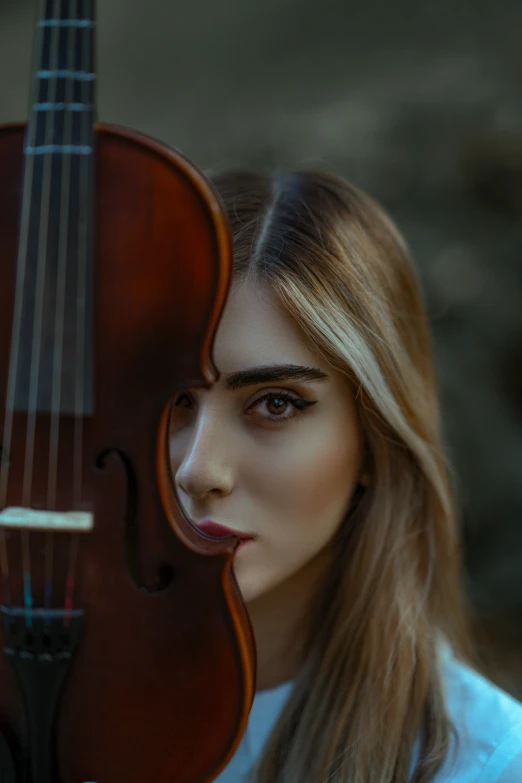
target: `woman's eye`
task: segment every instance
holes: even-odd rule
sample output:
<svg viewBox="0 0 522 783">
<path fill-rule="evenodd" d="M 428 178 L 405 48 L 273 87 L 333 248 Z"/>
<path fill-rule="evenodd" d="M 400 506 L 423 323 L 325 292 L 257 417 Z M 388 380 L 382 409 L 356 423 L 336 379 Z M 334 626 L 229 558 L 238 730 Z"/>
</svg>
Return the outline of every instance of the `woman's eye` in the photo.
<svg viewBox="0 0 522 783">
<path fill-rule="evenodd" d="M 252 416 L 252 411 L 259 409 L 261 413 L 259 418 L 278 424 L 296 418 L 317 402 L 315 401 L 307 401 L 284 390 L 279 392 L 268 392 L 250 404 L 247 410 L 247 415 Z M 177 409 L 186 409 L 191 407 L 193 403 L 192 398 L 186 393 L 181 393 L 174 399 L 173 407 Z"/>
<path fill-rule="evenodd" d="M 315 404 L 316 401 L 306 401 L 299 397 L 296 397 L 285 391 L 279 392 L 270 392 L 264 395 L 249 406 L 248 411 L 261 406 L 267 413 L 262 413 L 262 417 L 276 423 L 282 422 L 296 418 L 307 410 L 306 409 Z"/>
</svg>

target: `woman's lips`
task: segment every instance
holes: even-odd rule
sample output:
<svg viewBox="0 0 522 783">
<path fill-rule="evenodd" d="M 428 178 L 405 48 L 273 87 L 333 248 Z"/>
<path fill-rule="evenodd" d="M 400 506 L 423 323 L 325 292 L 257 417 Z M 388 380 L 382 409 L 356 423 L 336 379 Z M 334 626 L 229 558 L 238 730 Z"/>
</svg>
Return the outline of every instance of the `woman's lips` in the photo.
<svg viewBox="0 0 522 783">
<path fill-rule="evenodd" d="M 210 520 L 205 520 L 199 523 L 193 522 L 197 527 L 204 532 L 216 537 L 226 537 L 231 535 L 235 535 L 239 537 L 242 543 L 238 549 L 245 543 L 253 538 L 250 534 L 246 533 L 226 527 Z"/>
</svg>

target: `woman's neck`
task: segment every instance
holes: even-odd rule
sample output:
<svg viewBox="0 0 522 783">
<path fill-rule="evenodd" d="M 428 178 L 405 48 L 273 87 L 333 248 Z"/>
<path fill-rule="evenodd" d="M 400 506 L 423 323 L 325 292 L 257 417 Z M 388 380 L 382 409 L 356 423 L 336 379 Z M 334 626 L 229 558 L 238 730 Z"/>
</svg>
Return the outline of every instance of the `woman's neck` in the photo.
<svg viewBox="0 0 522 783">
<path fill-rule="evenodd" d="M 271 591 L 249 602 L 247 609 L 253 628 L 257 651 L 257 667 L 256 690 L 261 691 L 273 688 L 287 681 L 295 678 L 302 664 L 305 652 L 304 648 L 306 631 L 310 614 L 311 602 L 326 564 L 326 552 L 321 552 L 301 569 Z"/>
</svg>

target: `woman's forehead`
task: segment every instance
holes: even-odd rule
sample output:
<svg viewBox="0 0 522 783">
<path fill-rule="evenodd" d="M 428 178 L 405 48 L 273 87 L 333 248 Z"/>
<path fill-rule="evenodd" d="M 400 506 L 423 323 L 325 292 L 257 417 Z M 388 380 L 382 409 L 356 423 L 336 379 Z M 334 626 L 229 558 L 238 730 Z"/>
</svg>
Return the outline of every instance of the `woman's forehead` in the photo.
<svg viewBox="0 0 522 783">
<path fill-rule="evenodd" d="M 260 288 L 258 284 L 246 283 L 232 287 L 217 331 L 214 346 L 214 360 L 220 372 L 229 373 L 245 369 L 252 366 L 276 364 L 291 364 L 318 367 L 322 360 L 308 346 L 298 326 L 280 306 L 273 294 L 265 288 Z"/>
</svg>

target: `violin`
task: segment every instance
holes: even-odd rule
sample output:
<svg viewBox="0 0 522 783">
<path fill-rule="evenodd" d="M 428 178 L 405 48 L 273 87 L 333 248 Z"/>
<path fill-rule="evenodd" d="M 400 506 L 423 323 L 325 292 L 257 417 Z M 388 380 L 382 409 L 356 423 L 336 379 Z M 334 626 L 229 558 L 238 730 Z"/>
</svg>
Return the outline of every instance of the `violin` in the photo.
<svg viewBox="0 0 522 783">
<path fill-rule="evenodd" d="M 181 510 L 168 461 L 169 413 L 176 390 L 189 386 L 209 387 L 219 376 L 212 359 L 213 340 L 231 282 L 231 240 L 220 200 L 202 173 L 178 151 L 131 129 L 95 122 L 94 0 L 39 0 L 31 110 L 28 123 L 0 127 L 0 236 L 2 280 L 0 306 L 0 780 L 5 783 L 209 783 L 230 760 L 245 729 L 255 690 L 255 649 L 252 628 L 231 566 L 239 538 L 217 539 L 198 530 Z"/>
</svg>

